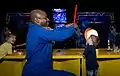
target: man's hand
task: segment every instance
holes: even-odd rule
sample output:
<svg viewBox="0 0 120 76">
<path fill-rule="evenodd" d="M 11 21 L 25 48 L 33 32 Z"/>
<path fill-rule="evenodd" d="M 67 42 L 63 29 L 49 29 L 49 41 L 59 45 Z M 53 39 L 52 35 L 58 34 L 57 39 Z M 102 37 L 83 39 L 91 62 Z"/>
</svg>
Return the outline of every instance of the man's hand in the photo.
<svg viewBox="0 0 120 76">
<path fill-rule="evenodd" d="M 69 23 L 71 24 L 67 24 L 66 27 L 69 28 L 70 26 L 74 26 L 74 28 L 78 28 L 78 25 L 75 23 Z"/>
<path fill-rule="evenodd" d="M 78 29 L 76 28 L 79 28 L 77 24 L 76 23 L 72 23 L 73 27 L 74 25 L 74 28 Z"/>
<path fill-rule="evenodd" d="M 72 26 L 72 23 L 68 24 L 67 23 L 65 27 L 70 28 L 68 27 Z"/>
</svg>

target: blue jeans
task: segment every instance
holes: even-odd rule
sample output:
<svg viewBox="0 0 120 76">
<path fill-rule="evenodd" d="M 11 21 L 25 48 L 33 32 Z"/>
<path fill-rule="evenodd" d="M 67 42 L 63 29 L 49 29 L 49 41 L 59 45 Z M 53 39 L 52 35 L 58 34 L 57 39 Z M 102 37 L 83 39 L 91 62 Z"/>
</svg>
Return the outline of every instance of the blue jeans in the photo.
<svg viewBox="0 0 120 76">
<path fill-rule="evenodd" d="M 87 76 L 97 76 L 97 74 L 98 70 L 88 70 L 87 72 Z"/>
</svg>

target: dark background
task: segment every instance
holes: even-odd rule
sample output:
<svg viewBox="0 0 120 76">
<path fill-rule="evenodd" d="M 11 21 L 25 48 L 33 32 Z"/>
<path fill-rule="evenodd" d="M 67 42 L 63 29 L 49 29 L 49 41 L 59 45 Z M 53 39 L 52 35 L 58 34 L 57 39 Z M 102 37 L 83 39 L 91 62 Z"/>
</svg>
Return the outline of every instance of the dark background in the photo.
<svg viewBox="0 0 120 76">
<path fill-rule="evenodd" d="M 1 10 L 0 9 L 1 15 L 1 17 L 0 17 L 2 21 L 0 21 L 4 23 L 4 18 L 7 12 L 29 12 L 33 9 L 37 9 L 37 8 L 45 10 L 48 14 L 50 17 L 51 15 L 51 9 L 54 8 L 66 8 L 68 13 L 68 18 L 69 20 L 67 21 L 71 21 L 73 17 L 72 14 L 73 16 L 74 5 L 76 4 L 80 5 L 79 6 L 80 11 L 90 11 L 94 12 L 92 11 L 107 12 L 114 12 L 118 13 L 118 9 L 119 7 L 117 3 L 117 0 L 30 0 L 32 1 L 28 0 L 30 1 L 26 0 L 14 0 L 16 1 L 11 0 L 9 1 L 5 0 L 0 2 L 0 6 Z"/>
</svg>

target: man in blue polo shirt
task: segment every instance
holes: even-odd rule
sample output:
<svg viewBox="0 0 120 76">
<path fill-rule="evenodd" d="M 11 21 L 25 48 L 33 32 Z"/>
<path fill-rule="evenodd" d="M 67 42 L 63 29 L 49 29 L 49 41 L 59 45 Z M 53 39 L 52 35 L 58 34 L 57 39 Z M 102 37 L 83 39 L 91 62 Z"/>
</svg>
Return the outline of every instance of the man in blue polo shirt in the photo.
<svg viewBox="0 0 120 76">
<path fill-rule="evenodd" d="M 58 29 L 49 29 L 45 27 L 48 27 L 49 21 L 48 17 L 47 19 L 47 15 L 44 11 L 40 10 L 36 9 L 38 10 L 35 10 L 31 11 L 30 16 L 32 23 L 30 24 L 29 25 L 27 36 L 26 45 L 26 55 L 27 61 L 24 66 L 22 76 L 77 76 L 72 73 L 64 71 L 53 70 L 52 67 L 52 41 L 62 41 L 70 37 L 75 33 L 75 29 L 76 25 L 72 24 L 69 24 L 65 26 Z"/>
</svg>

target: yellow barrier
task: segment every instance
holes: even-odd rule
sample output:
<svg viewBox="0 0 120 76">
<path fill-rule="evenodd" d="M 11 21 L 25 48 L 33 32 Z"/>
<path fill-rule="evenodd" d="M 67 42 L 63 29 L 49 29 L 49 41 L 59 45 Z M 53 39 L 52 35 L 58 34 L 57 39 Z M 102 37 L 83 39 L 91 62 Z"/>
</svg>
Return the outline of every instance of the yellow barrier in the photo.
<svg viewBox="0 0 120 76">
<path fill-rule="evenodd" d="M 53 53 L 53 68 L 59 70 L 64 70 L 75 73 L 78 76 L 86 76 L 86 72 L 85 59 L 79 54 L 82 53 L 84 49 L 63 49 L 64 51 L 65 52 L 61 54 L 57 54 L 60 53 L 55 51 Z M 99 65 L 99 74 L 97 75 L 102 76 L 120 76 L 120 58 L 119 60 L 120 56 L 120 53 L 107 52 L 106 49 L 97 49 L 97 54 L 96 52 L 97 56 Z M 25 55 L 8 55 L 10 56 L 6 56 L 1 60 L 0 65 L 0 76 L 21 76 L 23 66 L 25 62 Z"/>
</svg>

